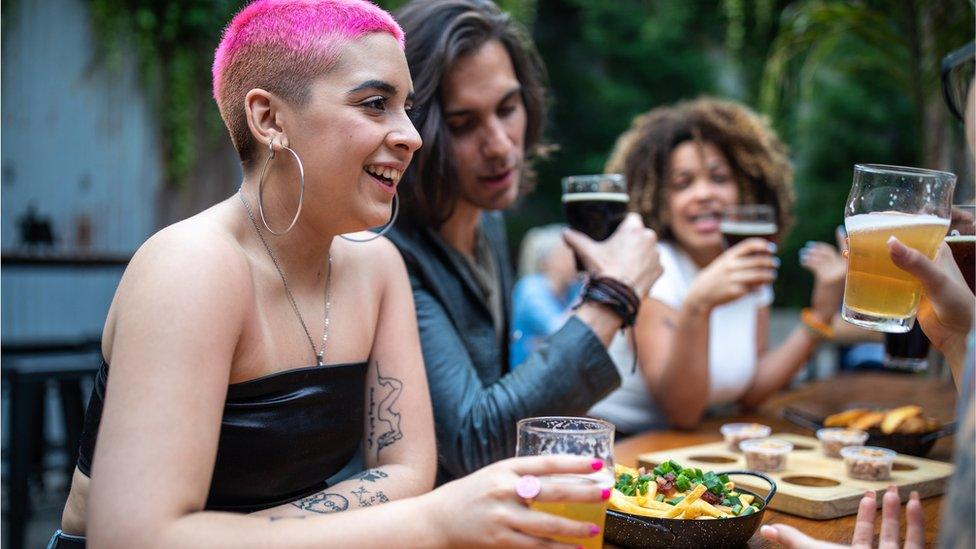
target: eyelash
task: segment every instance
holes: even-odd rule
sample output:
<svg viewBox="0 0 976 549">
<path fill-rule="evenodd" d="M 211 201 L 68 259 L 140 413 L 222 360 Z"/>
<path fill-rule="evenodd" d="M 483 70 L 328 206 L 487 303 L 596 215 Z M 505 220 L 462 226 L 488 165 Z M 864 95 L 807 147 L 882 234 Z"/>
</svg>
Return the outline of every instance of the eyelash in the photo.
<svg viewBox="0 0 976 549">
<path fill-rule="evenodd" d="M 383 97 L 375 97 L 367 100 L 360 104 L 367 109 L 384 112 L 386 110 L 386 106 L 387 98 Z"/>
</svg>

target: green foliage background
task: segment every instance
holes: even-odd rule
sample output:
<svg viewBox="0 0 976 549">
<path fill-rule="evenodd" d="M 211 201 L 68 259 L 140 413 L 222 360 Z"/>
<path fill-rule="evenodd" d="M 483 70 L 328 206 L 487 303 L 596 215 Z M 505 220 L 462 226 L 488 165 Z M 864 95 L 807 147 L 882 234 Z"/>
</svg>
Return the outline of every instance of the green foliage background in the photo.
<svg viewBox="0 0 976 549">
<path fill-rule="evenodd" d="M 560 220 L 559 180 L 563 175 L 600 172 L 616 138 L 636 115 L 654 107 L 706 94 L 736 99 L 768 115 L 791 149 L 796 168 L 797 225 L 781 250 L 782 263 L 776 298 L 781 305 L 803 306 L 808 300 L 811 278 L 796 262 L 796 251 L 809 239 L 832 241 L 834 228 L 840 223 L 854 162 L 934 166 L 933 134 L 946 130 L 950 152 L 941 157 L 964 158 L 962 133 L 939 106 L 938 58 L 973 38 L 973 10 L 970 2 L 947 0 L 504 0 L 498 3 L 529 29 L 547 66 L 553 102 L 549 115 L 548 139 L 560 148 L 539 166 L 540 188 L 511 212 L 509 226 L 514 258 L 521 235 L 530 227 Z M 198 159 L 193 154 L 203 140 L 226 138 L 210 92 L 210 64 L 221 30 L 245 0 L 90 0 L 93 18 L 108 63 L 118 65 L 126 47 L 135 47 L 146 88 L 156 100 L 166 148 L 167 182 L 179 186 Z M 392 11 L 405 0 L 385 0 L 377 3 Z M 971 169 L 959 184 L 971 188 Z"/>
</svg>

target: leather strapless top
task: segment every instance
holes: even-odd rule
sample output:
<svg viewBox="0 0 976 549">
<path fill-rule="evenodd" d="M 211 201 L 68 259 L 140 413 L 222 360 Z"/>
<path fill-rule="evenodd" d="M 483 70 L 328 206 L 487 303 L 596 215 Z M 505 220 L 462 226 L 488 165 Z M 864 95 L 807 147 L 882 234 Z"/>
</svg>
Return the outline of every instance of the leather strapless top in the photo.
<svg viewBox="0 0 976 549">
<path fill-rule="evenodd" d="M 292 369 L 229 385 L 221 423 L 215 465 L 205 509 L 250 512 L 290 502 L 327 488 L 326 480 L 344 467 L 359 449 L 363 435 L 365 382 L 367 367 L 365 362 Z M 96 377 L 86 416 L 79 449 L 78 469 L 89 477 L 105 395 L 108 366 L 104 361 Z"/>
</svg>

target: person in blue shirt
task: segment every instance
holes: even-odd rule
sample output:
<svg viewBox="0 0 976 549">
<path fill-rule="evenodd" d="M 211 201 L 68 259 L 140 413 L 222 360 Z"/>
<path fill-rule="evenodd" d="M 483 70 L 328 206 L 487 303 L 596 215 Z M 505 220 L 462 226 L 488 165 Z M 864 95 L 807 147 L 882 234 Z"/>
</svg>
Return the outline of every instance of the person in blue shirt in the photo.
<svg viewBox="0 0 976 549">
<path fill-rule="evenodd" d="M 510 363 L 513 371 L 520 364 L 551 335 L 561 328 L 571 313 L 571 306 L 579 296 L 582 285 L 575 266 L 573 253 L 563 239 L 564 226 L 559 223 L 530 229 L 526 234 L 521 244 L 519 262 L 519 279 L 513 289 L 513 331 L 510 355 Z"/>
</svg>

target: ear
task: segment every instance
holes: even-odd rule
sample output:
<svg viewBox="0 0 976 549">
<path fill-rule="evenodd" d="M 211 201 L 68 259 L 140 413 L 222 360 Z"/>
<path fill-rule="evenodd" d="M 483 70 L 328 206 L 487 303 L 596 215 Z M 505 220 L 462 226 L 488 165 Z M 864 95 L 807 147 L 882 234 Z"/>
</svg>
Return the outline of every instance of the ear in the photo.
<svg viewBox="0 0 976 549">
<path fill-rule="evenodd" d="M 245 109 L 248 126 L 257 144 L 262 148 L 266 149 L 273 138 L 277 147 L 289 147 L 287 136 L 280 122 L 280 111 L 285 104 L 277 95 L 260 88 L 250 89 L 245 98 Z"/>
</svg>

